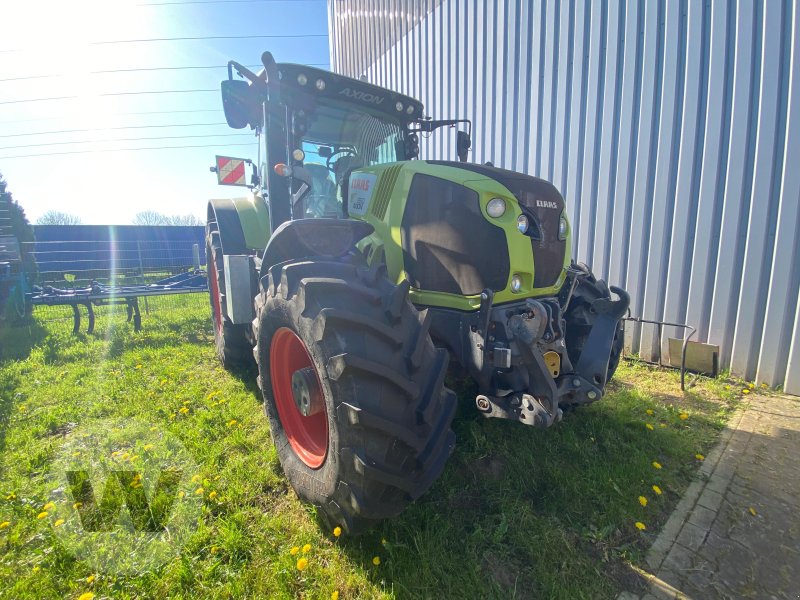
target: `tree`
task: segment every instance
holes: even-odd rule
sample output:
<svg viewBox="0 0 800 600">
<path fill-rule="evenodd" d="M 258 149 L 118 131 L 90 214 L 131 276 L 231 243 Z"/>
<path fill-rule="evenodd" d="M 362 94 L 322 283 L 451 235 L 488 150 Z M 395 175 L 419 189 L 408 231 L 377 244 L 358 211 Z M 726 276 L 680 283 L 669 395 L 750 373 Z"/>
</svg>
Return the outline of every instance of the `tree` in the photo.
<svg viewBox="0 0 800 600">
<path fill-rule="evenodd" d="M 148 226 L 165 225 L 167 224 L 167 217 L 157 212 L 148 210 L 137 213 L 134 217 L 133 222 L 134 225 Z"/>
<path fill-rule="evenodd" d="M 157 212 L 148 210 L 137 213 L 133 220 L 133 225 L 150 226 L 201 226 L 205 224 L 193 214 L 168 216 Z"/>
<path fill-rule="evenodd" d="M 10 233 L 19 243 L 20 255 L 25 281 L 29 289 L 34 282 L 38 271 L 33 251 L 34 233 L 22 207 L 13 198 L 12 194 L 7 188 L 7 183 L 0 173 L 0 205 L 3 209 L 0 219 L 0 223 L 3 235 L 7 235 L 6 228 L 10 227 Z M 10 298 L 25 291 L 25 284 L 20 291 L 15 281 L 6 281 L 0 287 L 0 320 L 8 316 L 10 308 L 7 303 Z"/>
<path fill-rule="evenodd" d="M 51 210 L 46 212 L 36 220 L 36 225 L 79 225 L 83 223 L 80 218 L 74 215 L 59 211 Z"/>
<path fill-rule="evenodd" d="M 196 216 L 191 214 L 187 214 L 185 215 L 175 215 L 167 218 L 169 225 L 180 226 L 202 226 L 206 224 Z"/>
</svg>

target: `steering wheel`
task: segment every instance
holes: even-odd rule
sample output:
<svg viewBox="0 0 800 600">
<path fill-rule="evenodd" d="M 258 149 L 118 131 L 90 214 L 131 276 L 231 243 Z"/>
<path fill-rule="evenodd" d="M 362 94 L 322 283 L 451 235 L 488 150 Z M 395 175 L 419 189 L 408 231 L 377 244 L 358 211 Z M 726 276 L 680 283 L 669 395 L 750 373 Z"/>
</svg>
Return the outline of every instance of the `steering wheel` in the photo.
<svg viewBox="0 0 800 600">
<path fill-rule="evenodd" d="M 333 160 L 338 155 L 344 155 L 339 158 L 349 157 L 353 157 L 357 156 L 355 150 L 351 148 L 342 148 L 332 153 L 326 160 L 326 166 L 331 172 L 335 172 L 335 168 L 332 164 L 340 159 Z"/>
</svg>

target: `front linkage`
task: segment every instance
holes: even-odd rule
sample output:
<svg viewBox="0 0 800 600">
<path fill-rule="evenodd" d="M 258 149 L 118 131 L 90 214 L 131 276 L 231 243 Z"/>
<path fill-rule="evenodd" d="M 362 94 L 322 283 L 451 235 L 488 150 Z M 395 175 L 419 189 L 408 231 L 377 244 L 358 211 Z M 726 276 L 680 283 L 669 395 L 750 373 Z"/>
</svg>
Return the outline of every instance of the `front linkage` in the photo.
<svg viewBox="0 0 800 600">
<path fill-rule="evenodd" d="M 559 297 L 531 298 L 519 302 L 493 305 L 493 292 L 487 289 L 482 293 L 480 310 L 467 316 L 450 310 L 432 308 L 434 337 L 446 344 L 478 384 L 477 408 L 486 417 L 504 418 L 544 428 L 561 420 L 564 408 L 594 402 L 603 396 L 605 384 L 615 370 L 621 353 L 622 339 L 621 320 L 629 307 L 629 295 L 623 290 L 613 286 L 609 289 L 603 281 L 595 279 L 586 267 L 572 265 Z M 619 297 L 612 300 L 610 291 Z"/>
</svg>

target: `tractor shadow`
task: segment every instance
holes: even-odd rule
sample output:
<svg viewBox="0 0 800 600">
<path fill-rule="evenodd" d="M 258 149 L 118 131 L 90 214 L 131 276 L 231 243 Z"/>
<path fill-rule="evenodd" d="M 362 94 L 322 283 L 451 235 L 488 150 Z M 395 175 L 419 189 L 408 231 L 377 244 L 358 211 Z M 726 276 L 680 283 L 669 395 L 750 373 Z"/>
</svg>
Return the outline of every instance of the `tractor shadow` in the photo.
<svg viewBox="0 0 800 600">
<path fill-rule="evenodd" d="M 567 413 L 562 423 L 545 431 L 498 419 L 483 419 L 472 406 L 476 391 L 470 382 L 449 382 L 462 400 L 453 426 L 457 438 L 456 447 L 441 477 L 430 490 L 396 518 L 386 522 L 378 530 L 342 542 L 351 560 L 403 597 L 513 597 L 522 598 L 604 596 L 621 589 L 645 591 L 645 582 L 628 564 L 641 560 L 655 533 L 666 520 L 699 466 L 694 454 L 712 445 L 722 425 L 712 418 L 693 417 L 692 428 L 685 426 L 669 403 L 641 394 L 634 382 L 615 382 L 602 402 Z M 707 403 L 704 394 L 676 392 L 673 399 L 676 405 Z M 666 491 L 645 511 L 637 502 L 638 495 L 654 496 L 650 489 L 656 482 Z M 647 520 L 648 534 L 643 536 L 633 525 L 636 520 Z M 383 566 L 376 570 L 370 560 L 379 555 Z M 647 417 L 654 421 L 654 430 L 644 428 Z M 660 472 L 653 469 L 653 460 L 665 466 Z"/>
</svg>

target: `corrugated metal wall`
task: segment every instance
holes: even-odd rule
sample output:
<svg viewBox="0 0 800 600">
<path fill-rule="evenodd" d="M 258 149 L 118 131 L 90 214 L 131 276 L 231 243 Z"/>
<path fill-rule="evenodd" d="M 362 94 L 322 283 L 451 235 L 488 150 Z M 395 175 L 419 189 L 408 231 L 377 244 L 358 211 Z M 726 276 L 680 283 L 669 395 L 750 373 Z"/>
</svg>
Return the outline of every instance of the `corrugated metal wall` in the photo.
<svg viewBox="0 0 800 600">
<path fill-rule="evenodd" d="M 694 1 L 686 0 L 609 0 L 562 2 L 551 0 L 499 0 L 495 2 L 456 0 L 329 0 L 331 60 L 334 70 L 412 95 L 424 102 L 430 116 L 473 119 L 474 160 L 540 176 L 559 185 L 570 209 L 575 255 L 610 282 L 630 290 L 634 315 L 697 324 L 700 340 L 720 344 L 722 364 L 738 374 L 800 395 L 800 212 L 800 11 L 793 0 Z M 444 131 L 423 142 L 422 158 L 455 157 L 453 134 Z M 653 329 L 629 328 L 628 346 L 648 357 L 659 350 Z"/>
</svg>

